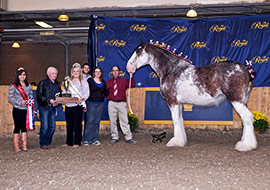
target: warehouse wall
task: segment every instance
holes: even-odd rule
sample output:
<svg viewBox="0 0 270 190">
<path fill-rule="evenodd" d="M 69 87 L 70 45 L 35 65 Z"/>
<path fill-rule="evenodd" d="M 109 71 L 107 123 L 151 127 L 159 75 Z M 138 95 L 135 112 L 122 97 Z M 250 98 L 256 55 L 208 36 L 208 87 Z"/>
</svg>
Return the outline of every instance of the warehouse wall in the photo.
<svg viewBox="0 0 270 190">
<path fill-rule="evenodd" d="M 58 80 L 63 80 L 65 73 L 65 66 L 66 62 L 65 51 L 65 47 L 61 44 L 31 44 L 29 43 L 25 44 L 21 43 L 21 48 L 17 49 L 11 47 L 11 45 L 5 44 L 1 44 L 0 49 L 0 85 L 8 85 L 14 82 L 15 77 L 17 69 L 21 66 L 25 68 L 28 73 L 28 81 L 37 83 L 41 80 L 46 77 L 46 71 L 49 66 L 53 66 L 57 68 L 59 72 Z M 88 62 L 87 53 L 87 45 L 70 45 L 69 49 L 70 55 L 69 57 L 71 66 L 74 62 L 78 62 L 82 64 Z"/>
</svg>

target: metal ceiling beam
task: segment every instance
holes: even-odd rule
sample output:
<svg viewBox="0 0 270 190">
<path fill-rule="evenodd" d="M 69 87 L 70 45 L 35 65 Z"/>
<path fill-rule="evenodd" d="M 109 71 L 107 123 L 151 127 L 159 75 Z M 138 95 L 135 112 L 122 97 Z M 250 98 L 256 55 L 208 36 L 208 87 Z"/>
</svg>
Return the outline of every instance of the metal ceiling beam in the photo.
<svg viewBox="0 0 270 190">
<path fill-rule="evenodd" d="M 67 31 L 82 30 L 87 30 L 90 28 L 88 27 L 68 27 L 66 28 L 47 28 L 49 29 L 43 28 L 39 28 L 35 29 L 31 28 L 32 29 L 3 29 L 4 34 L 6 32 L 35 32 L 50 31 Z"/>
</svg>

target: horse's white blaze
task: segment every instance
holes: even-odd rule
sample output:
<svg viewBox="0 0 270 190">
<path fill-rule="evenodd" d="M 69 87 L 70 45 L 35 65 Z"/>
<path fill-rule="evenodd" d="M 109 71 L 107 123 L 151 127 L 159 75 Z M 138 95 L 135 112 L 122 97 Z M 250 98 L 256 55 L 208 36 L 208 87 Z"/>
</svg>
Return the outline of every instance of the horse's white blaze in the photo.
<svg viewBox="0 0 270 190">
<path fill-rule="evenodd" d="M 152 57 L 148 55 L 145 52 L 145 50 L 142 50 L 141 56 L 138 57 L 135 51 L 134 53 L 133 53 L 129 60 L 127 64 L 127 70 L 131 70 L 132 65 L 135 65 L 137 69 L 138 68 L 139 68 L 146 64 L 151 60 L 148 60 Z"/>
<path fill-rule="evenodd" d="M 137 65 L 138 64 L 137 61 L 138 58 L 135 53 L 133 54 L 132 55 L 129 60 L 127 64 L 127 68 L 131 66 L 132 65 Z"/>
</svg>

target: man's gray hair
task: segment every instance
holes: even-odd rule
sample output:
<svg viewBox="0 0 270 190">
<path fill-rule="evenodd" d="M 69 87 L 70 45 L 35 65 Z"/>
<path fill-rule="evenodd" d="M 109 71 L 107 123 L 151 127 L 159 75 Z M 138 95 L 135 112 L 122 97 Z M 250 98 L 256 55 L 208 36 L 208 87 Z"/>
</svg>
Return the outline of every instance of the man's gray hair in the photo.
<svg viewBox="0 0 270 190">
<path fill-rule="evenodd" d="M 58 73 L 58 70 L 54 67 L 49 67 L 47 70 L 47 75 L 49 75 L 52 71 L 54 68 Z"/>
</svg>

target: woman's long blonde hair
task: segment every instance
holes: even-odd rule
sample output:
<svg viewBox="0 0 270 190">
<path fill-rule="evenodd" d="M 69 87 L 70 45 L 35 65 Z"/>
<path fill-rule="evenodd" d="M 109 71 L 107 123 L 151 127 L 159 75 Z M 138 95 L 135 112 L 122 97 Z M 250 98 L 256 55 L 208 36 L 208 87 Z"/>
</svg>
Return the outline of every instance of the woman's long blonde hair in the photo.
<svg viewBox="0 0 270 190">
<path fill-rule="evenodd" d="M 81 65 L 78 63 L 74 63 L 71 68 L 71 80 L 73 80 L 74 76 L 73 77 L 72 73 L 75 68 L 79 68 L 80 69 L 79 78 L 80 82 L 81 82 L 83 78 L 82 74 Z"/>
</svg>

